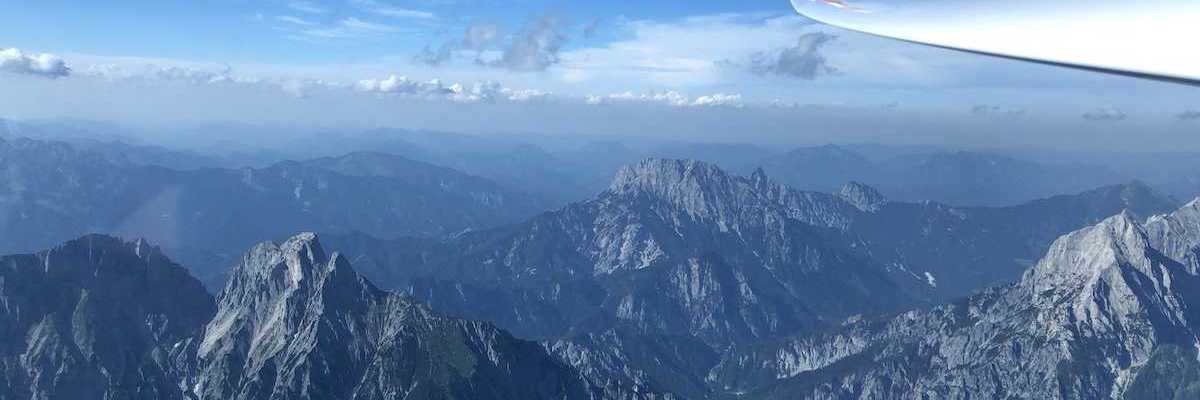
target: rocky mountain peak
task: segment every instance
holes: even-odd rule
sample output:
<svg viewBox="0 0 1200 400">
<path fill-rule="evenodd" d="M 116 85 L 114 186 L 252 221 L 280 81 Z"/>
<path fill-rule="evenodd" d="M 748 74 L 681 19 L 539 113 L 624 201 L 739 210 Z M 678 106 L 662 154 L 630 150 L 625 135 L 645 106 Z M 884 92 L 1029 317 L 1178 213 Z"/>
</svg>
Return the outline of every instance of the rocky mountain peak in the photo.
<svg viewBox="0 0 1200 400">
<path fill-rule="evenodd" d="M 874 212 L 878 211 L 888 202 L 887 198 L 875 189 L 865 184 L 855 181 L 851 181 L 844 185 L 835 195 L 845 200 L 860 210 L 867 212 Z"/>
<path fill-rule="evenodd" d="M 661 195 L 678 194 L 681 190 L 698 191 L 706 189 L 705 184 L 726 181 L 730 179 L 728 175 L 714 165 L 693 160 L 655 159 L 649 159 L 623 167 L 619 170 L 610 186 L 611 191 L 619 193 L 627 193 L 637 191 Z"/>
<path fill-rule="evenodd" d="M 91 234 L 65 243 L 38 255 L 43 265 L 44 273 L 61 278 L 72 275 L 71 282 L 91 290 L 111 289 L 103 286 L 131 279 L 168 280 L 190 283 L 185 269 L 166 258 L 160 249 L 143 239 L 128 241 L 112 236 L 97 234 Z"/>
<path fill-rule="evenodd" d="M 167 349 L 199 332 L 213 310 L 212 299 L 198 282 L 144 241 L 129 242 L 106 235 L 89 235 L 36 254 L 0 256 L 0 348 L 0 369 L 5 377 L 0 382 L 0 398 L 179 398 L 173 369 L 166 360 Z"/>
<path fill-rule="evenodd" d="M 231 275 L 219 298 L 217 314 L 209 324 L 199 350 L 201 358 L 211 352 L 220 351 L 229 342 L 228 335 L 235 332 L 254 333 L 257 340 L 251 343 L 259 351 L 267 353 L 278 351 L 294 326 L 282 325 L 298 317 L 296 304 L 311 304 L 319 309 L 323 298 L 342 297 L 351 303 L 362 300 L 361 292 L 376 290 L 358 276 L 340 254 L 327 255 L 315 233 L 301 233 L 281 243 L 267 242 L 257 245 L 247 253 Z"/>
<path fill-rule="evenodd" d="M 756 188 L 765 188 L 769 186 L 771 182 L 765 171 L 762 167 L 757 167 L 754 171 L 750 176 L 750 179 Z"/>
<path fill-rule="evenodd" d="M 347 262 L 336 253 L 328 255 L 320 243 L 318 236 L 314 233 L 309 232 L 296 235 L 280 243 L 267 242 L 257 245 L 247 254 L 235 273 L 235 275 L 254 280 L 276 280 L 289 286 L 297 286 L 309 281 L 322 281 L 338 270 L 348 268 Z"/>
<path fill-rule="evenodd" d="M 1051 291 L 1057 294 L 1068 295 L 1081 288 L 1093 285 L 1110 273 L 1124 267 L 1132 267 L 1144 272 L 1152 271 L 1152 258 L 1147 254 L 1154 251 L 1143 228 L 1130 212 L 1123 212 L 1097 224 L 1066 235 L 1054 242 L 1047 254 L 1034 268 L 1027 272 L 1023 282 L 1039 293 Z"/>
<path fill-rule="evenodd" d="M 714 165 L 702 162 L 687 160 L 650 159 L 622 168 L 615 177 L 608 192 L 620 196 L 645 196 L 668 204 L 676 210 L 698 218 L 732 218 L 737 209 L 753 206 L 762 202 L 760 196 L 764 191 L 756 187 L 747 178 L 729 174 Z"/>
<path fill-rule="evenodd" d="M 404 296 L 379 290 L 355 272 L 347 260 L 336 253 L 327 254 L 314 233 L 301 233 L 281 243 L 267 242 L 254 247 L 246 256 L 221 295 L 217 316 L 207 324 L 196 354 L 195 370 L 187 384 L 190 398 L 264 399 L 269 398 L 306 399 L 464 398 L 497 400 L 511 398 L 586 398 L 595 391 L 581 375 L 554 360 L 537 344 L 518 340 L 488 324 L 446 318 Z"/>
<path fill-rule="evenodd" d="M 1200 246 L 1200 197 L 1172 213 L 1150 217 L 1146 224 L 1146 229 L 1155 247 L 1171 258 L 1182 262 L 1186 257 Z"/>
</svg>

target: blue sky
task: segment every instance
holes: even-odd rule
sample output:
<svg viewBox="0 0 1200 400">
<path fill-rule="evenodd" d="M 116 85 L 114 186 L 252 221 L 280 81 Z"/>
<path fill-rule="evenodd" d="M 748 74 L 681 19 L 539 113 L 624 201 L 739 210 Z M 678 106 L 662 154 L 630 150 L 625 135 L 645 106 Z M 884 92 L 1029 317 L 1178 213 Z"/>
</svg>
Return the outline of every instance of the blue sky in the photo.
<svg viewBox="0 0 1200 400">
<path fill-rule="evenodd" d="M 1126 132 L 1160 132 L 1164 140 L 1195 137 L 1193 110 L 1200 109 L 1200 97 L 1193 88 L 1086 73 L 947 51 L 856 34 L 817 24 L 796 15 L 786 0 L 721 1 L 373 0 L 254 1 L 250 0 L 93 2 L 46 0 L 34 2 L 7 2 L 0 16 L 0 85 L 9 89 L 0 98 L 0 118 L 86 118 L 138 123 L 223 122 L 336 126 L 389 126 L 467 131 L 689 135 L 706 140 L 739 140 L 743 136 L 779 142 L 825 142 L 848 138 L 883 141 L 924 142 L 955 140 L 968 144 L 1001 145 L 1043 140 L 1050 129 L 1074 132 L 1048 140 L 1067 147 L 1090 135 L 1089 146 L 1140 142 Z M 820 125 L 843 114 L 858 115 L 868 122 L 854 130 Z M 720 107 L 720 128 L 695 123 L 714 113 Z M 668 120 L 651 121 L 633 116 L 655 109 Z M 797 130 L 821 130 L 825 134 L 798 134 Z M 1023 132 L 997 137 L 994 130 Z"/>
<path fill-rule="evenodd" d="M 548 14 L 566 17 L 580 30 L 594 23 L 612 22 L 624 18 L 663 20 L 699 15 L 755 12 L 781 15 L 793 13 L 788 3 L 777 1 L 690 1 L 596 2 L 524 0 L 508 2 L 477 0 L 377 1 L 262 1 L 222 0 L 200 2 L 168 1 L 118 1 L 92 5 L 78 1 L 47 0 L 32 2 L 10 2 L 0 16 L 0 36 L 28 47 L 92 54 L 138 55 L 199 60 L 281 63 L 327 61 L 331 57 L 361 60 L 411 52 L 471 23 L 491 22 L 515 30 L 532 17 Z M 313 24 L 312 29 L 337 25 L 338 21 L 350 18 L 395 29 L 394 34 L 382 35 L 376 40 L 305 42 L 289 39 L 280 29 L 305 28 L 282 20 L 291 18 Z M 430 14 L 432 18 L 398 16 L 386 10 L 410 11 Z M 581 46 L 589 41 L 581 40 L 571 46 Z"/>
</svg>

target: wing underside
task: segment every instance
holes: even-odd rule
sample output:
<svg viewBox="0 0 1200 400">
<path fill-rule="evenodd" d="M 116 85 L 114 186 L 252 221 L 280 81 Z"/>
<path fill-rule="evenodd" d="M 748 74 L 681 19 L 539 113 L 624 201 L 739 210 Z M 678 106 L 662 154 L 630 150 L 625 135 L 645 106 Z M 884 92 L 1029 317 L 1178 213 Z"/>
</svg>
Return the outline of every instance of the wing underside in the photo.
<svg viewBox="0 0 1200 400">
<path fill-rule="evenodd" d="M 1034 1 L 1030 0 L 986 1 L 952 0 L 792 0 L 793 7 L 801 14 L 816 21 L 854 31 L 916 43 L 986 55 L 1106 73 L 1200 86 L 1200 51 L 1194 50 L 1194 38 L 1200 37 L 1200 1 L 1188 0 L 1086 0 Z"/>
</svg>

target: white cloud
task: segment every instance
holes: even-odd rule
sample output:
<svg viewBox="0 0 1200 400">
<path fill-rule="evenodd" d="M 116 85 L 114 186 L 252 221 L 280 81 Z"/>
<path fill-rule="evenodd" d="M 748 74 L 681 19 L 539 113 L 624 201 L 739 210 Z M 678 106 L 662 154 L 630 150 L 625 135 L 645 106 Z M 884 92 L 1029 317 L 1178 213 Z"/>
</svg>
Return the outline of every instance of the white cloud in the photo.
<svg viewBox="0 0 1200 400">
<path fill-rule="evenodd" d="M 300 37 L 292 37 L 297 38 L 338 39 L 346 39 L 361 38 L 377 36 L 399 32 L 400 28 L 393 26 L 365 21 L 355 17 L 349 17 L 340 20 L 332 26 L 300 30 L 298 33 Z"/>
<path fill-rule="evenodd" d="M 289 23 L 301 26 L 313 26 L 317 23 L 300 18 L 292 16 L 282 15 L 280 16 L 276 16 L 275 18 L 277 21 Z"/>
<path fill-rule="evenodd" d="M 465 31 L 462 43 L 463 47 L 472 50 L 480 50 L 497 39 L 499 35 L 499 28 L 496 24 L 476 24 L 471 26 Z"/>
<path fill-rule="evenodd" d="M 422 95 L 433 94 L 446 94 L 447 90 L 438 79 L 424 82 L 420 82 L 411 80 L 407 77 L 399 77 L 392 75 L 387 78 L 380 80 L 369 79 L 359 81 L 355 87 L 358 91 L 394 94 L 418 94 Z"/>
<path fill-rule="evenodd" d="M 717 66 L 718 61 L 733 58 L 744 59 L 754 52 L 794 45 L 796 36 L 808 23 L 799 18 L 764 18 L 760 16 L 736 15 L 724 15 L 696 17 L 670 21 L 621 21 L 616 24 L 617 29 L 625 31 L 629 37 L 600 47 L 576 49 L 561 53 L 561 68 L 582 71 L 593 80 L 631 82 L 674 87 L 718 84 L 724 80 Z"/>
<path fill-rule="evenodd" d="M 742 96 L 739 94 L 725 94 L 719 93 L 716 94 L 698 97 L 692 103 L 693 106 L 716 106 L 739 107 L 743 107 L 742 100 Z"/>
<path fill-rule="evenodd" d="M 553 95 L 550 93 L 539 90 L 531 89 L 525 89 L 521 90 L 511 90 L 506 93 L 509 101 L 526 103 L 531 102 L 543 102 L 551 100 Z"/>
<path fill-rule="evenodd" d="M 79 75 L 101 79 L 110 82 L 134 82 L 144 84 L 205 86 L 252 87 L 279 90 L 293 97 L 300 98 L 308 97 L 309 92 L 321 88 L 337 89 L 347 87 L 348 85 L 316 79 L 309 79 L 289 77 L 273 77 L 265 78 L 236 75 L 230 66 L 199 63 L 192 63 L 153 59 L 133 59 L 125 58 L 116 63 L 93 64 L 81 71 Z"/>
<path fill-rule="evenodd" d="M 149 62 L 144 64 L 126 63 L 94 64 L 83 70 L 82 74 L 112 81 L 122 81 L 137 80 L 145 82 L 180 82 L 192 84 L 211 84 L 232 82 L 249 83 L 255 83 L 259 80 L 244 78 L 235 78 L 232 74 L 229 66 L 189 64 L 165 65 Z"/>
<path fill-rule="evenodd" d="M 379 80 L 370 79 L 359 81 L 354 88 L 362 92 L 398 95 L 437 100 L 446 100 L 459 103 L 489 103 L 503 100 L 521 103 L 547 101 L 552 98 L 552 94 L 543 91 L 531 89 L 513 89 L 505 87 L 498 82 L 490 81 L 478 82 L 470 85 L 458 83 L 447 86 L 437 79 L 426 81 L 417 81 L 401 76 L 392 75 L 387 78 Z"/>
<path fill-rule="evenodd" d="M 993 105 L 977 105 L 971 108 L 971 113 L 975 115 L 986 116 L 1010 117 L 1023 116 L 1027 111 L 1023 108 L 1015 108 Z"/>
<path fill-rule="evenodd" d="M 431 20 L 436 19 L 436 15 L 430 12 L 400 8 L 388 7 L 380 7 L 372 10 L 375 14 L 389 17 L 400 18 L 423 19 Z"/>
<path fill-rule="evenodd" d="M 1176 115 L 1176 118 L 1180 120 L 1190 121 L 1195 120 L 1200 120 L 1200 110 L 1187 110 Z"/>
<path fill-rule="evenodd" d="M 1090 111 L 1081 115 L 1084 119 L 1092 121 L 1121 121 L 1127 119 L 1128 115 L 1121 110 L 1113 107 L 1106 107 Z"/>
<path fill-rule="evenodd" d="M 374 0 L 350 0 L 350 3 L 368 12 L 387 17 L 430 20 L 437 19 L 436 14 L 426 11 L 397 7 Z"/>
<path fill-rule="evenodd" d="M 526 27 L 518 34 L 514 36 L 503 50 L 500 58 L 490 63 L 490 65 L 515 71 L 542 71 L 560 62 L 560 51 L 567 42 L 568 38 L 564 31 L 567 25 L 563 18 L 552 15 L 544 15 L 528 22 Z M 468 30 L 468 38 L 473 33 Z"/>
<path fill-rule="evenodd" d="M 637 103 L 656 104 L 677 107 L 730 107 L 739 108 L 744 107 L 741 94 L 726 94 L 720 93 L 701 96 L 694 99 L 677 91 L 668 91 L 638 94 L 629 91 L 605 96 L 588 96 L 583 99 L 585 104 L 594 105 L 621 103 Z"/>
<path fill-rule="evenodd" d="M 767 51 L 757 52 L 751 55 L 745 66 L 750 72 L 760 76 L 773 75 L 807 80 L 811 80 L 837 73 L 836 67 L 830 65 L 822 52 L 823 47 L 836 40 L 837 36 L 822 32 L 810 32 L 800 36 L 795 46 Z M 734 64 L 740 64 L 739 60 L 730 62 Z"/>
<path fill-rule="evenodd" d="M 15 48 L 0 49 L 0 71 L 18 74 L 39 76 L 49 78 L 62 78 L 70 75 L 71 70 L 60 57 L 50 54 L 27 54 Z"/>
<path fill-rule="evenodd" d="M 328 12 L 328 10 L 316 3 L 309 1 L 293 1 L 288 4 L 288 8 L 298 11 L 311 14 L 324 14 Z"/>
<path fill-rule="evenodd" d="M 399 29 L 392 26 L 382 24 L 367 22 L 353 17 L 349 17 L 340 21 L 341 25 L 352 30 L 362 32 L 390 33 L 399 31 Z"/>
</svg>

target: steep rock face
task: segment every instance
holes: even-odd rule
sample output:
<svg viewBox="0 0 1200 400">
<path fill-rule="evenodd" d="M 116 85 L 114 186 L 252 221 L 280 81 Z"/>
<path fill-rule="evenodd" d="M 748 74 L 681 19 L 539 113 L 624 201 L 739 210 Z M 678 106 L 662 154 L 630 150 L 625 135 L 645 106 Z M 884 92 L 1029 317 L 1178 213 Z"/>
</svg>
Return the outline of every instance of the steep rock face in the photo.
<svg viewBox="0 0 1200 400">
<path fill-rule="evenodd" d="M 866 212 L 878 212 L 888 201 L 883 195 L 873 188 L 859 182 L 852 181 L 843 186 L 836 194 L 838 196 L 853 205 L 860 210 Z"/>
<path fill-rule="evenodd" d="M 419 298 L 458 315 L 494 321 L 520 334 L 535 337 L 557 337 L 570 331 L 585 332 L 619 326 L 635 332 L 671 336 L 695 336 L 715 345 L 742 338 L 769 336 L 841 319 L 852 313 L 892 309 L 913 302 L 914 297 L 851 245 L 855 241 L 833 226 L 846 224 L 841 218 L 856 208 L 827 194 L 796 193 L 759 177 L 734 177 L 704 163 L 656 160 L 625 169 L 614 181 L 611 189 L 594 201 L 577 204 L 517 226 L 465 235 L 458 239 L 407 254 L 368 244 L 338 244 L 370 262 L 404 262 L 403 273 L 395 270 L 396 283 Z"/>
<path fill-rule="evenodd" d="M 15 399 L 103 398 L 120 399 L 183 399 L 178 386 L 181 376 L 174 366 L 173 351 L 177 344 L 198 333 L 214 311 L 212 299 L 184 269 L 168 260 L 156 249 L 142 241 L 126 242 L 107 236 L 91 235 L 36 254 L 0 257 L 0 398 Z"/>
<path fill-rule="evenodd" d="M 402 296 L 381 291 L 353 272 L 344 256 L 326 254 L 313 234 L 302 234 L 280 244 L 266 243 L 255 247 L 238 266 L 219 299 L 217 316 L 209 323 L 197 346 L 196 373 L 190 390 L 200 398 L 249 399 L 279 398 L 298 399 L 354 398 L 363 399 L 412 398 L 507 399 L 582 399 L 602 396 L 573 370 L 548 355 L 535 343 L 517 340 L 489 324 L 444 318 Z"/>
<path fill-rule="evenodd" d="M 711 164 L 697 161 L 681 160 L 651 159 L 622 168 L 616 175 L 605 197 L 625 198 L 643 196 L 659 200 L 672 211 L 686 214 L 692 219 L 702 222 L 713 222 L 725 229 L 743 225 L 755 226 L 767 223 L 760 214 L 775 209 L 782 211 L 783 216 L 817 226 L 836 228 L 845 228 L 852 220 L 854 207 L 832 195 L 821 193 L 795 191 L 771 181 L 760 168 L 748 178 L 730 174 Z"/>
<path fill-rule="evenodd" d="M 1147 222 L 1146 229 L 1152 243 L 1166 255 L 1177 260 L 1194 260 L 1192 254 L 1200 244 L 1200 198 L 1189 203 L 1181 209 L 1171 214 L 1158 215 L 1150 218 Z"/>
<path fill-rule="evenodd" d="M 1161 388 L 1138 377 L 1144 371 L 1159 374 L 1157 382 L 1181 382 L 1173 376 L 1163 377 L 1162 364 L 1181 357 L 1195 359 L 1198 334 L 1196 305 L 1200 303 L 1200 278 L 1192 268 L 1156 249 L 1147 228 L 1126 213 L 1060 238 L 1041 261 L 1016 284 L 976 295 L 964 302 L 923 312 L 908 312 L 887 322 L 847 328 L 823 338 L 798 337 L 739 355 L 727 355 L 725 364 L 748 358 L 819 353 L 831 347 L 840 353 L 822 358 L 824 366 L 796 374 L 782 362 L 765 362 L 757 371 L 724 369 L 738 374 L 755 376 L 757 381 L 717 375 L 714 379 L 731 384 L 731 390 L 752 392 L 752 398 L 798 398 L 847 399 L 888 398 L 1024 398 L 1067 399 L 1121 398 L 1136 392 Z M 1178 385 L 1164 389 L 1168 394 L 1187 389 Z M 762 377 L 776 375 L 773 381 Z"/>
<path fill-rule="evenodd" d="M 706 375 L 706 381 L 720 393 L 743 393 L 751 389 L 769 386 L 780 380 L 794 377 L 804 373 L 821 369 L 865 351 L 879 337 L 878 332 L 882 323 L 875 321 L 867 321 L 855 316 L 834 329 L 811 332 L 796 336 L 770 339 L 737 345 L 728 349 L 721 355 L 721 359 Z"/>
<path fill-rule="evenodd" d="M 593 383 L 605 388 L 636 388 L 648 392 L 669 392 L 671 398 L 700 399 L 708 397 L 711 393 L 703 379 L 692 371 L 715 363 L 718 355 L 704 343 L 694 338 L 684 337 L 666 337 L 634 334 L 613 330 L 599 332 L 545 342 L 547 350 L 578 370 Z"/>
</svg>

